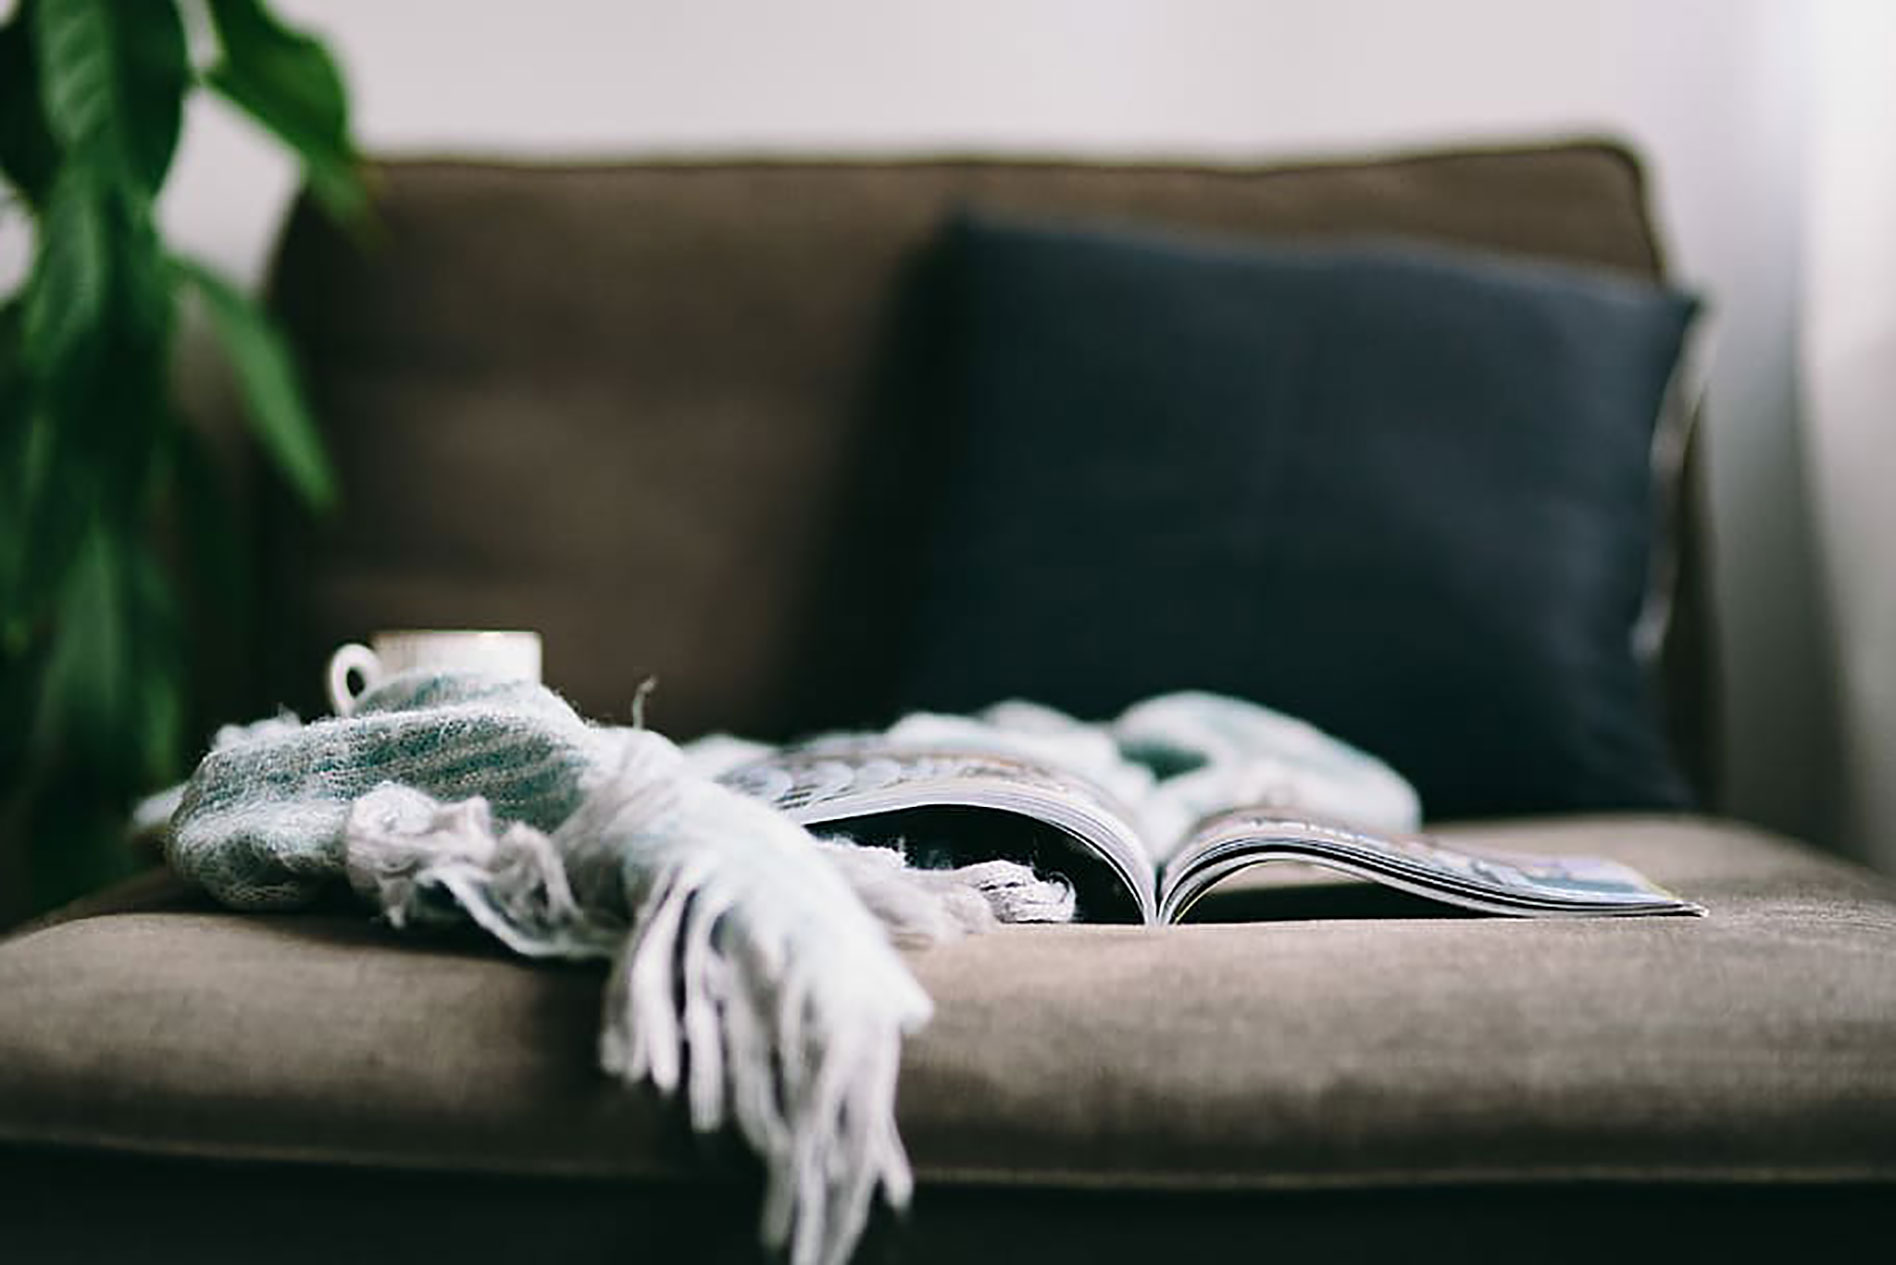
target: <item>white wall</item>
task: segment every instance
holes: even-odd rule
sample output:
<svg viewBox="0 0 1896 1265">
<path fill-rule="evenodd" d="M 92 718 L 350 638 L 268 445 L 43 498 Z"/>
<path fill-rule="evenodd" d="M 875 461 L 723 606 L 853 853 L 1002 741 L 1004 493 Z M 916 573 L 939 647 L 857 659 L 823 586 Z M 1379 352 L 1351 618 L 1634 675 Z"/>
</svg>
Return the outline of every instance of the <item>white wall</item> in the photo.
<svg viewBox="0 0 1896 1265">
<path fill-rule="evenodd" d="M 1814 450 L 1827 569 L 1837 619 L 1842 675 L 1848 686 L 1842 712 L 1854 836 L 1872 843 L 1879 863 L 1896 871 L 1896 701 L 1896 475 L 1896 227 L 1896 4 L 1885 0 L 1821 0 L 1815 8 L 1811 146 L 1808 167 L 1811 207 L 1803 337 L 1809 385 L 1806 419 Z"/>
<path fill-rule="evenodd" d="M 279 0 L 283 10 L 335 39 L 354 83 L 360 134 L 371 150 L 607 155 L 656 150 L 910 151 L 947 149 L 1255 158 L 1575 131 L 1619 133 L 1643 148 L 1653 165 L 1659 211 L 1681 276 L 1712 299 L 1711 464 L 1729 699 L 1731 806 L 1740 814 L 1822 838 L 1836 833 L 1835 720 L 1797 417 L 1796 343 L 1811 24 L 1799 0 L 1310 0 L 1306 4 L 1250 0 L 708 0 L 663 5 L 644 0 Z M 291 177 L 238 123 L 198 107 L 165 208 L 167 225 L 192 248 L 249 276 L 258 271 Z"/>
</svg>

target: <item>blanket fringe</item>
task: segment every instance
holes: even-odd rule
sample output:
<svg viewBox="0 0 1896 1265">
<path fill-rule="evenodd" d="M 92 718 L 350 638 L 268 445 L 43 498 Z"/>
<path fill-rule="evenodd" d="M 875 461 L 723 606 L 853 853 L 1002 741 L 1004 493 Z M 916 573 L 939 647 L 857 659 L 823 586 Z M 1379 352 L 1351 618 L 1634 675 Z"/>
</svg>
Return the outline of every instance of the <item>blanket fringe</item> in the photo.
<svg viewBox="0 0 1896 1265">
<path fill-rule="evenodd" d="M 649 732 L 625 731 L 623 757 L 551 837 L 517 822 L 499 830 L 483 799 L 444 805 L 411 788 L 387 785 L 358 800 L 345 829 L 345 864 L 352 884 L 397 924 L 468 917 L 516 951 L 534 957 L 611 958 L 599 1047 L 602 1068 L 627 1082 L 647 1081 L 667 1096 L 682 1095 L 695 1130 L 735 1126 L 763 1159 L 767 1182 L 760 1235 L 794 1265 L 842 1265 L 865 1227 L 877 1189 L 898 1210 L 911 1198 L 913 1180 L 893 1116 L 902 1037 L 927 1022 L 931 1004 L 889 942 L 930 944 L 1008 921 L 1071 919 L 1072 889 L 1006 861 L 935 872 L 908 867 L 897 850 L 816 841 L 784 816 L 685 770 L 671 744 Z"/>
</svg>

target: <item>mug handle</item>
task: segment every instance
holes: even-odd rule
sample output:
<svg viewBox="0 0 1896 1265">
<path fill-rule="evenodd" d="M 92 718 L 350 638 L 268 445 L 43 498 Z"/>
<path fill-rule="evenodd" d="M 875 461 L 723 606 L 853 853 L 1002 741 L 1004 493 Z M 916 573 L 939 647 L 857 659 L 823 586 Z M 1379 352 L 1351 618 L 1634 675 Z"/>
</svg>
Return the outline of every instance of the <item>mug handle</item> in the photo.
<svg viewBox="0 0 1896 1265">
<path fill-rule="evenodd" d="M 329 697 L 334 714 L 339 717 L 346 717 L 352 713 L 361 694 L 374 686 L 382 676 L 382 665 L 376 653 L 367 646 L 359 643 L 350 643 L 339 647 L 330 658 L 327 671 L 327 684 Z M 348 679 L 351 673 L 359 674 L 363 683 L 361 691 L 350 692 Z"/>
</svg>

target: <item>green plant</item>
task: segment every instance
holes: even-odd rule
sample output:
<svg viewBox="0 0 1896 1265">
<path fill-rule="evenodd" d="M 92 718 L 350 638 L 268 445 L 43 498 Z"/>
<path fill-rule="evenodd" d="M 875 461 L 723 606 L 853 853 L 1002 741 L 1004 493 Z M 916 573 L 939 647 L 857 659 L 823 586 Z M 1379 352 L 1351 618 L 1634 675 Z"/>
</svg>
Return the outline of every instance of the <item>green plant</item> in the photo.
<svg viewBox="0 0 1896 1265">
<path fill-rule="evenodd" d="M 187 95 L 204 89 L 247 114 L 299 157 L 308 187 L 332 216 L 360 224 L 367 203 L 348 126 L 345 90 L 332 57 L 317 40 L 285 26 L 254 0 L 22 0 L 0 33 L 0 173 L 12 190 L 0 213 L 30 216 L 35 254 L 25 282 L 0 301 L 0 797 L 7 807 L 0 829 L 27 839 L 36 905 L 79 891 L 123 866 L 117 840 L 131 797 L 180 774 L 188 711 L 185 585 L 215 591 L 231 582 L 229 496 L 199 433 L 180 414 L 171 377 L 180 302 L 189 293 L 201 304 L 238 382 L 254 434 L 292 489 L 315 508 L 334 499 L 333 479 L 281 334 L 252 300 L 208 267 L 167 250 L 153 207 L 171 164 Z"/>
</svg>

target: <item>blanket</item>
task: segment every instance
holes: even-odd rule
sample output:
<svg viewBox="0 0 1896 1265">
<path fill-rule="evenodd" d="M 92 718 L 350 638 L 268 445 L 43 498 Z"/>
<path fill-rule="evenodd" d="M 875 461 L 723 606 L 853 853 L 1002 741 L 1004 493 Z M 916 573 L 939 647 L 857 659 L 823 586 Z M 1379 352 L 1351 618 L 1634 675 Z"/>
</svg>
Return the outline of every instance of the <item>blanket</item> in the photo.
<svg viewBox="0 0 1896 1265">
<path fill-rule="evenodd" d="M 165 844 L 172 868 L 234 909 L 292 908 L 343 881 L 396 927 L 470 920 L 522 956 L 609 960 L 598 1061 L 608 1074 L 684 1098 L 694 1129 L 736 1128 L 762 1159 L 766 1177 L 761 1239 L 796 1265 L 837 1265 L 851 1254 L 878 1194 L 896 1209 L 906 1205 L 913 1181 L 893 1116 L 902 1038 L 928 1021 L 931 1005 L 897 950 L 984 930 L 1001 921 L 1070 920 L 1073 894 L 1063 881 L 1002 860 L 951 870 L 916 869 L 896 851 L 817 839 L 773 809 L 723 788 L 714 775 L 761 748 L 723 736 L 680 748 L 648 728 L 589 725 L 549 689 L 462 673 L 420 672 L 393 677 L 364 696 L 351 716 L 303 724 L 288 716 L 226 730 L 176 797 Z M 973 717 L 910 717 L 888 733 L 897 740 L 1015 751 L 1094 775 L 1152 823 L 1181 822 L 1221 796 L 1346 811 L 1369 825 L 1412 826 L 1415 794 L 1386 767 L 1290 719 L 1240 701 L 1190 693 L 1152 700 L 1108 725 L 1087 725 L 1032 704 L 1006 704 Z"/>
</svg>

